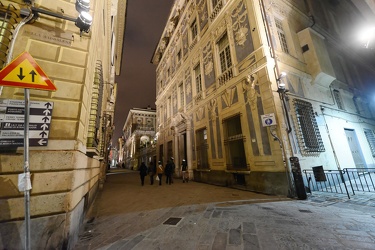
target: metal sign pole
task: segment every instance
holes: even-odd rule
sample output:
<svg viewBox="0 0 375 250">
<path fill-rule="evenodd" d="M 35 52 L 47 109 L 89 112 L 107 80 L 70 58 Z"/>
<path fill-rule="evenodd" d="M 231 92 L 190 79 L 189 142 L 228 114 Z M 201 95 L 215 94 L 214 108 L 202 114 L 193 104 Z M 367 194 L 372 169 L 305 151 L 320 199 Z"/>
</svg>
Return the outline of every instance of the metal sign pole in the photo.
<svg viewBox="0 0 375 250">
<path fill-rule="evenodd" d="M 25 101 L 24 124 L 24 167 L 25 189 L 24 193 L 25 201 L 25 249 L 27 250 L 31 249 L 30 246 L 30 189 L 28 183 L 30 183 L 30 179 L 29 158 L 29 128 L 30 96 L 29 89 L 25 88 L 25 92 L 24 90 L 25 96 Z"/>
</svg>

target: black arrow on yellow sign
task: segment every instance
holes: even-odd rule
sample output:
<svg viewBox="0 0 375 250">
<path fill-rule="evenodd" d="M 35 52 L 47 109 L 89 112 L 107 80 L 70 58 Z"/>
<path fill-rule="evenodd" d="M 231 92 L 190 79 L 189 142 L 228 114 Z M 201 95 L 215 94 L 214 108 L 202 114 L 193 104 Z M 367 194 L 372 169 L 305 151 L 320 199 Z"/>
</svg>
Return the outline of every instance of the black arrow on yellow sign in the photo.
<svg viewBox="0 0 375 250">
<path fill-rule="evenodd" d="M 21 81 L 22 79 L 23 81 L 23 77 L 24 79 L 25 75 L 23 75 L 23 69 L 24 68 L 20 67 L 20 73 L 21 74 L 17 75 Z"/>
</svg>

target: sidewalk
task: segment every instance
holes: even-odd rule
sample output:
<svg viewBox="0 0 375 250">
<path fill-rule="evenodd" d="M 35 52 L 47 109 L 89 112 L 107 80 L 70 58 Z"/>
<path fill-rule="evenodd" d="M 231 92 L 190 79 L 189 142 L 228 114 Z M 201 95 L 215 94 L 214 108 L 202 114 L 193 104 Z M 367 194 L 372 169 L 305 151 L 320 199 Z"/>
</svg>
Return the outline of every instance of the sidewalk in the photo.
<svg viewBox="0 0 375 250">
<path fill-rule="evenodd" d="M 138 172 L 123 170 L 115 174 L 108 175 L 104 188 L 97 197 L 87 222 L 74 249 L 222 249 L 375 249 L 375 196 L 359 195 L 348 201 L 347 197 L 320 193 L 313 193 L 308 200 L 302 201 L 216 186 L 193 182 L 185 183 L 178 179 L 171 185 L 166 185 L 163 178 L 163 186 L 149 185 L 148 178 L 145 186 L 141 186 Z"/>
</svg>

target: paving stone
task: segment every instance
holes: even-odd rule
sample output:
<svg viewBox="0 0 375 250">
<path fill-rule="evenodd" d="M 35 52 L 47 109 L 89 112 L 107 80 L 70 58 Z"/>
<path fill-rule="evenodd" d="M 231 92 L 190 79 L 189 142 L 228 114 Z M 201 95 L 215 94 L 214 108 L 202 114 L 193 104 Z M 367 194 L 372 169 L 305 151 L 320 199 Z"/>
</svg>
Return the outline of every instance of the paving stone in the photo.
<svg viewBox="0 0 375 250">
<path fill-rule="evenodd" d="M 217 233 L 214 239 L 214 241 L 212 245 L 212 250 L 221 250 L 226 248 L 227 242 L 227 234 L 225 233 L 220 232 L 218 233 Z"/>
<path fill-rule="evenodd" d="M 235 229 L 230 229 L 229 232 L 229 244 L 238 245 L 242 244 L 241 243 L 241 229 L 239 228 Z"/>
<path fill-rule="evenodd" d="M 244 250 L 256 250 L 260 249 L 260 248 L 257 236 L 252 234 L 243 234 Z"/>
</svg>

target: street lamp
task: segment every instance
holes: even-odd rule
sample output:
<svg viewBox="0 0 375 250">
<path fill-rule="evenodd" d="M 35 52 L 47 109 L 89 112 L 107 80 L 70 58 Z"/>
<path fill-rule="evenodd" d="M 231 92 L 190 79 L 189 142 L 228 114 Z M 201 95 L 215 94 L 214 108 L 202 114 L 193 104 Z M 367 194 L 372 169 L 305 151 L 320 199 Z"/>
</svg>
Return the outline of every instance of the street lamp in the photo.
<svg viewBox="0 0 375 250">
<path fill-rule="evenodd" d="M 21 15 L 26 16 L 30 15 L 32 12 L 34 15 L 33 19 L 37 19 L 39 16 L 39 14 L 42 14 L 62 19 L 74 22 L 76 26 L 80 29 L 80 35 L 81 37 L 83 32 L 88 33 L 90 30 L 91 25 L 93 20 L 91 15 L 87 12 L 90 10 L 90 0 L 77 0 L 75 5 L 78 12 L 80 12 L 79 16 L 76 18 L 57 13 L 44 9 L 31 6 L 30 9 L 24 9 L 26 8 L 21 9 Z M 23 1 L 26 3 L 30 3 L 30 1 L 26 0 Z"/>
<path fill-rule="evenodd" d="M 369 49 L 370 43 L 374 38 L 375 40 L 375 27 L 368 27 L 364 29 L 359 33 L 359 40 L 364 43 L 364 47 L 367 49 L 368 47 Z"/>
</svg>

